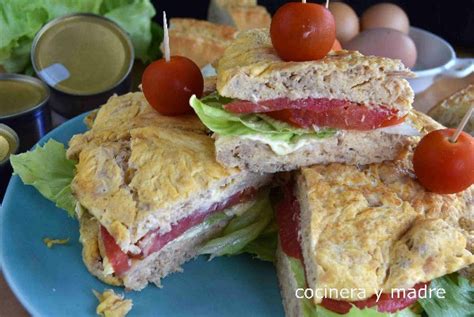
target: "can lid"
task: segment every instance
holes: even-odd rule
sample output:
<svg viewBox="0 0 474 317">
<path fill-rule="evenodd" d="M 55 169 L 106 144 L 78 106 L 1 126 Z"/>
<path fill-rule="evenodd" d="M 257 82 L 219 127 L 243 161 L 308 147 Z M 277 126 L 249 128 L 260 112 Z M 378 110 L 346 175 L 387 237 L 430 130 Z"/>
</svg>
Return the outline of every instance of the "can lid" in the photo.
<svg viewBox="0 0 474 317">
<path fill-rule="evenodd" d="M 10 145 L 7 139 L 2 135 L 0 135 L 0 162 L 4 160 L 10 153 Z"/>
<path fill-rule="evenodd" d="M 19 140 L 18 136 L 15 131 L 6 125 L 0 123 L 0 165 L 8 161 L 11 154 L 15 154 L 18 152 L 19 144 Z"/>
<path fill-rule="evenodd" d="M 13 74 L 0 74 L 0 99 L 1 103 L 0 110 L 0 119 L 18 115 L 30 111 L 45 103 L 49 97 L 49 90 L 47 86 L 36 78 L 23 75 Z"/>
<path fill-rule="evenodd" d="M 60 91 L 74 95 L 91 95 L 101 93 L 113 88 L 125 79 L 132 69 L 134 57 L 133 46 L 127 33 L 111 20 L 97 15 L 89 14 L 74 14 L 56 19 L 48 23 L 39 31 L 34 40 L 32 48 L 32 63 L 37 75 L 50 86 Z"/>
</svg>

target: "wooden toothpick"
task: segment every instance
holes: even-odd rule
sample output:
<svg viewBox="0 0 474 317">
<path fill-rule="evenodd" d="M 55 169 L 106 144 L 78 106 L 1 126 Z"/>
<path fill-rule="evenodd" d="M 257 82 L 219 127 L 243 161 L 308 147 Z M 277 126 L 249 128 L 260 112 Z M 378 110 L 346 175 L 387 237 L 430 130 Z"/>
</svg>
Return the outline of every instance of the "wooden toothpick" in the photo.
<svg viewBox="0 0 474 317">
<path fill-rule="evenodd" d="M 306 3 L 306 0 L 302 0 L 302 3 Z"/>
<path fill-rule="evenodd" d="M 463 130 L 473 113 L 474 109 L 474 105 L 471 105 L 470 107 L 464 116 L 457 129 L 453 136 L 450 138 L 450 142 L 455 143 L 456 143 L 457 139 Z"/>
<path fill-rule="evenodd" d="M 329 7 L 329 0 L 326 0 L 326 5 L 325 6 L 327 10 Z"/>
<path fill-rule="evenodd" d="M 169 38 L 168 27 L 167 22 L 166 13 L 167 12 L 163 11 L 163 20 L 164 36 L 163 40 L 164 48 L 165 61 L 168 62 L 170 62 L 170 49 Z"/>
</svg>

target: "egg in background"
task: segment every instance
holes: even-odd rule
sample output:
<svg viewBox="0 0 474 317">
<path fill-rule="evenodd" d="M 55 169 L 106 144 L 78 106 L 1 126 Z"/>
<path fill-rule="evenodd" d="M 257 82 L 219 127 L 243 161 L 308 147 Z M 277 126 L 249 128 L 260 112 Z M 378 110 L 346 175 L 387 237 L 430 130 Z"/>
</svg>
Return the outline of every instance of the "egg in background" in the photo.
<svg viewBox="0 0 474 317">
<path fill-rule="evenodd" d="M 329 9 L 333 15 L 335 20 L 336 28 L 336 38 L 343 44 L 347 42 L 356 36 L 359 32 L 359 19 L 357 15 L 353 9 L 348 5 L 342 2 L 331 2 L 329 5 Z"/>
<path fill-rule="evenodd" d="M 394 4 L 388 3 L 382 3 L 369 7 L 363 14 L 361 18 L 361 26 L 362 30 L 365 30 L 377 28 L 388 28 L 397 30 L 406 34 L 410 33 L 409 32 L 410 25 L 408 17 L 404 10 L 398 6 Z"/>
<path fill-rule="evenodd" d="M 350 41 L 344 45 L 344 49 L 352 50 L 356 50 L 365 55 L 372 55 L 386 57 L 396 59 L 400 59 L 406 67 L 411 68 L 415 65 L 417 57 L 417 51 L 414 41 L 407 35 L 397 30 L 386 28 L 378 28 L 363 31 Z"/>
</svg>

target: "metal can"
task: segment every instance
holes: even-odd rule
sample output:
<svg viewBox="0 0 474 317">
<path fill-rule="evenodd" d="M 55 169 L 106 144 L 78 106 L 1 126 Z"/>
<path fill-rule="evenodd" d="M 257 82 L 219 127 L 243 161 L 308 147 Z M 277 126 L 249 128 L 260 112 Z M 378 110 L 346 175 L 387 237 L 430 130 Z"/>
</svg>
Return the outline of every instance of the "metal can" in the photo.
<svg viewBox="0 0 474 317">
<path fill-rule="evenodd" d="M 15 131 L 6 125 L 0 123 L 0 204 L 3 199 L 4 194 L 10 178 L 12 173 L 12 168 L 9 159 L 10 155 L 18 153 L 19 147 L 19 138 Z"/>
<path fill-rule="evenodd" d="M 134 61 L 134 52 L 132 43 L 127 33 L 114 22 L 106 18 L 92 14 L 73 14 L 54 19 L 45 25 L 36 35 L 32 45 L 31 58 L 33 67 L 39 78 L 46 82 L 51 89 L 50 107 L 64 117 L 69 118 L 93 109 L 103 104 L 114 94 L 123 94 L 129 92 L 131 87 L 131 71 Z"/>
<path fill-rule="evenodd" d="M 48 104 L 50 93 L 49 88 L 41 81 L 35 78 L 25 75 L 1 73 L 0 76 L 0 123 L 7 125 L 18 133 L 20 141 L 20 152 L 28 150 L 35 144 L 52 128 L 51 113 Z"/>
</svg>

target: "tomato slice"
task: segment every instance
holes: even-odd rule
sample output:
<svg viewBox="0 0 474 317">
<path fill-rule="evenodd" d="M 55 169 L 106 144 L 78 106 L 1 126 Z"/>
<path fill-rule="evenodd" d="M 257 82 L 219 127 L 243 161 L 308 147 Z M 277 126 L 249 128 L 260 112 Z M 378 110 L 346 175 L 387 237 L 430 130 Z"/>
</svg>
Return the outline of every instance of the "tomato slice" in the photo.
<svg viewBox="0 0 474 317">
<path fill-rule="evenodd" d="M 351 101 L 323 98 L 311 98 L 292 100 L 285 98 L 277 98 L 279 99 L 267 100 L 258 102 L 244 101 L 235 101 L 223 106 L 229 112 L 242 114 L 257 113 L 264 113 L 274 118 L 288 123 L 301 128 L 309 128 L 314 126 L 352 130 L 372 130 L 378 128 L 397 124 L 402 122 L 404 118 L 398 118 L 398 109 L 390 109 L 386 106 L 382 105 L 378 107 L 372 108 Z"/>
<path fill-rule="evenodd" d="M 326 298 L 323 299 L 321 305 L 329 310 L 337 313 L 344 314 L 348 313 L 353 305 L 361 309 L 377 306 L 377 311 L 382 312 L 393 313 L 397 311 L 401 310 L 415 303 L 418 299 L 419 290 L 424 287 L 429 285 L 429 283 L 417 283 L 413 288 L 416 292 L 416 296 L 408 297 L 394 296 L 393 298 L 391 294 L 382 293 L 378 302 L 376 295 L 374 295 L 366 300 L 349 302 L 350 301 L 345 301 L 337 300 Z"/>
<path fill-rule="evenodd" d="M 159 251 L 167 244 L 181 235 L 190 228 L 197 225 L 203 221 L 210 215 L 251 199 L 258 193 L 257 189 L 250 187 L 239 192 L 231 196 L 224 201 L 213 204 L 205 210 L 197 210 L 192 214 L 184 218 L 172 225 L 171 230 L 165 233 L 158 233 L 159 229 L 150 232 L 137 244 L 142 250 L 141 254 L 136 255 L 124 253 L 116 243 L 114 239 L 108 232 L 105 227 L 101 226 L 101 234 L 106 254 L 116 274 L 120 275 L 126 272 L 130 267 L 130 259 L 141 259 L 152 253 Z"/>
<path fill-rule="evenodd" d="M 151 243 L 145 244 L 140 242 L 139 245 L 142 250 L 142 256 L 145 257 L 152 253 L 156 252 L 163 248 L 167 244 L 181 235 L 190 228 L 199 224 L 205 220 L 210 215 L 224 210 L 225 209 L 243 202 L 249 200 L 257 194 L 257 190 L 254 188 L 248 188 L 233 195 L 226 200 L 212 205 L 206 210 L 197 210 L 189 216 L 182 219 L 172 225 L 170 231 L 163 233 L 158 233 L 159 229 L 152 231 L 145 236 L 141 241 L 151 241 Z M 152 239 L 148 239 L 153 235 Z"/>
<path fill-rule="evenodd" d="M 299 224 L 300 212 L 300 206 L 294 194 L 294 184 L 289 184 L 283 187 L 284 195 L 283 200 L 278 205 L 276 209 L 276 218 L 279 229 L 279 236 L 280 242 L 283 252 L 287 255 L 298 259 L 303 260 L 302 252 L 298 234 L 300 226 Z"/>
<path fill-rule="evenodd" d="M 115 241 L 113 237 L 109 233 L 105 227 L 101 226 L 101 231 L 100 232 L 104 246 L 106 255 L 114 270 L 117 275 L 120 275 L 126 272 L 130 267 L 130 263 L 128 255 L 122 251 Z"/>
</svg>

